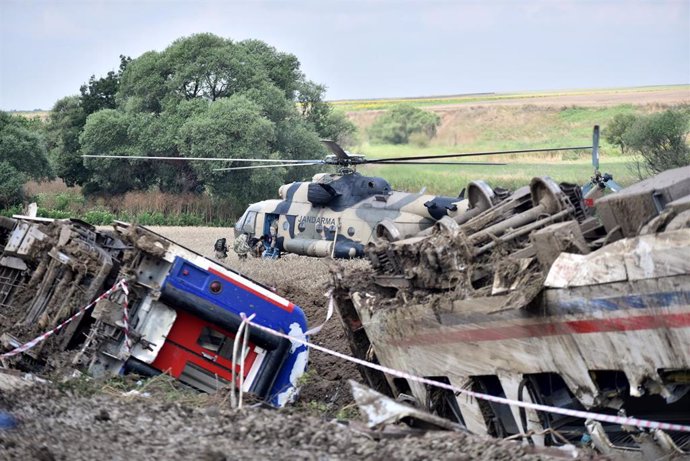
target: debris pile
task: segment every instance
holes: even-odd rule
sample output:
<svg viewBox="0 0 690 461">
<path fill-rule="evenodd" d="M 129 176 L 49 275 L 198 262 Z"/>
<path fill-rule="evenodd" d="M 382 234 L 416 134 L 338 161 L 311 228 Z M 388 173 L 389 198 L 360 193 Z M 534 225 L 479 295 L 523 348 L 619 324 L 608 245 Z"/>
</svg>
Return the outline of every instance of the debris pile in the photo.
<svg viewBox="0 0 690 461">
<path fill-rule="evenodd" d="M 429 231 L 408 239 L 372 244 L 365 250 L 375 272 L 369 279 L 343 269 L 335 271 L 337 306 L 348 332 L 353 353 L 392 368 L 457 387 L 515 400 L 608 414 L 620 414 L 685 425 L 690 423 L 690 278 L 690 167 L 668 171 L 598 200 L 589 208 L 576 185 L 556 184 L 548 178 L 535 178 L 529 186 L 500 199 L 485 188 L 470 198 L 470 213 L 441 220 Z M 365 369 L 365 380 L 378 390 L 394 396 L 411 395 L 419 406 L 463 424 L 473 432 L 505 437 L 528 434 L 536 445 L 569 443 L 593 445 L 606 454 L 617 450 L 670 455 L 690 451 L 690 437 L 682 431 L 646 431 L 613 424 L 603 424 L 461 397 L 415 382 Z"/>
</svg>

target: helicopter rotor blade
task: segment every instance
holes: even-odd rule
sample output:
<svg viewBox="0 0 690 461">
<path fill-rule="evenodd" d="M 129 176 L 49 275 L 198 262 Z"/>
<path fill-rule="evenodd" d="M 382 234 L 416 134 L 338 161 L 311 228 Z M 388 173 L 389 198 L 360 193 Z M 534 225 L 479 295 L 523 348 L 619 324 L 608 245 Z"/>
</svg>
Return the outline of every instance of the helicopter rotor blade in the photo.
<svg viewBox="0 0 690 461">
<path fill-rule="evenodd" d="M 255 162 L 259 163 L 264 162 L 269 163 L 277 163 L 275 162 L 301 164 L 316 162 L 323 163 L 323 161 L 315 159 L 295 160 L 271 159 L 256 159 L 234 158 L 208 158 L 186 157 L 152 156 L 139 156 L 117 155 L 82 155 L 83 158 L 98 158 L 117 159 L 140 160 L 162 160 L 185 161 L 217 161 L 240 162 Z"/>
<path fill-rule="evenodd" d="M 329 150 L 332 153 L 340 160 L 348 160 L 350 157 L 346 151 L 337 143 L 331 140 L 320 140 Z"/>
<path fill-rule="evenodd" d="M 252 169 L 265 168 L 291 167 L 302 166 L 318 165 L 322 165 L 323 162 L 314 162 L 310 163 L 280 163 L 268 165 L 256 165 L 235 167 L 219 168 L 214 168 L 213 171 L 231 171 Z"/>
<path fill-rule="evenodd" d="M 436 155 L 431 155 L 407 157 L 400 157 L 381 159 L 364 160 L 362 163 L 366 164 L 377 163 L 389 163 L 394 161 L 438 159 L 477 156 L 500 155 L 510 154 L 531 153 L 570 150 L 587 150 L 592 149 L 592 145 L 588 146 L 569 147 L 547 148 L 525 149 L 514 150 L 492 151 L 459 153 Z"/>
<path fill-rule="evenodd" d="M 467 165 L 473 165 L 488 166 L 492 165 L 496 166 L 509 165 L 506 163 L 484 162 L 433 162 L 411 161 L 389 161 L 385 162 L 367 162 L 364 164 L 385 165 L 389 164 L 393 165 L 460 165 L 458 166 Z"/>
</svg>

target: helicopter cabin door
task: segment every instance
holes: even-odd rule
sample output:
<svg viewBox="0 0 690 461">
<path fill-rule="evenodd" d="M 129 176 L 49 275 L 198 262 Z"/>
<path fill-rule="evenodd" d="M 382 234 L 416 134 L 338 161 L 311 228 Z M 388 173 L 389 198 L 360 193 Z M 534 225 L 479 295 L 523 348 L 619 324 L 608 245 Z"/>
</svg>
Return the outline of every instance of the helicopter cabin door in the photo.
<svg viewBox="0 0 690 461">
<path fill-rule="evenodd" d="M 273 213 L 266 213 L 264 221 L 263 234 L 266 240 L 266 244 L 270 247 L 278 246 L 277 240 L 274 245 L 273 242 L 274 240 L 278 239 L 279 219 L 280 215 Z"/>
</svg>

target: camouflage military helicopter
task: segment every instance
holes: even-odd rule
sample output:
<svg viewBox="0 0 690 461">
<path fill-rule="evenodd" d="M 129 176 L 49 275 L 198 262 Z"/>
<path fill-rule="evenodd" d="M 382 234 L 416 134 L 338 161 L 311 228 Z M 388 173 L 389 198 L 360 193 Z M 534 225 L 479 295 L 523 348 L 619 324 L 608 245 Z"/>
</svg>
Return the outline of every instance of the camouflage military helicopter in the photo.
<svg viewBox="0 0 690 461">
<path fill-rule="evenodd" d="M 396 240 L 410 237 L 430 228 L 445 215 L 459 221 L 464 221 L 496 203 L 507 192 L 500 189 L 493 189 L 483 181 L 473 181 L 456 197 L 394 191 L 388 181 L 382 178 L 362 175 L 355 170 L 359 165 L 420 165 L 506 165 L 502 163 L 438 161 L 442 159 L 497 155 L 592 149 L 598 167 L 598 127 L 595 127 L 593 145 L 583 146 L 476 152 L 375 159 L 349 153 L 332 141 L 322 141 L 331 153 L 325 159 L 293 160 L 242 159 L 116 156 L 91 156 L 130 159 L 253 162 L 263 164 L 214 169 L 218 172 L 257 168 L 289 167 L 311 165 L 333 165 L 338 167 L 338 173 L 317 173 L 311 181 L 295 182 L 281 186 L 279 190 L 279 199 L 271 199 L 251 204 L 235 224 L 235 251 L 243 257 L 248 253 L 266 258 L 278 258 L 283 252 L 316 257 L 353 258 L 362 256 L 367 243 L 379 239 Z M 596 187 L 589 188 L 594 194 L 611 178 L 598 175 Z M 216 242 L 215 249 L 221 257 L 226 249 L 223 239 Z"/>
<path fill-rule="evenodd" d="M 444 159 L 496 155 L 591 149 L 594 174 L 589 183 L 577 190 L 590 204 L 607 189 L 615 191 L 620 189 L 611 176 L 599 172 L 599 126 L 594 126 L 592 145 L 583 146 L 460 153 L 379 159 L 367 159 L 363 156 L 350 154 L 333 141 L 322 141 L 332 154 L 322 160 L 295 160 L 274 165 L 245 166 L 216 169 L 220 171 L 278 166 L 317 165 L 335 165 L 340 168 L 337 174 L 316 174 L 311 181 L 295 182 L 281 186 L 279 190 L 279 199 L 267 200 L 251 204 L 237 222 L 234 229 L 235 240 L 249 245 L 234 245 L 239 254 L 247 253 L 247 246 L 267 249 L 258 253 L 269 258 L 277 257 L 283 252 L 317 257 L 350 258 L 362 256 L 367 243 L 380 239 L 393 241 L 419 235 L 431 230 L 433 224 L 444 216 L 448 216 L 461 223 L 482 212 L 510 193 L 499 188 L 493 189 L 483 181 L 473 181 L 455 197 L 450 197 L 394 191 L 384 178 L 364 176 L 356 172 L 356 166 L 370 164 L 385 164 L 414 165 L 418 164 L 467 165 L 506 165 L 502 163 L 438 161 Z"/>
</svg>

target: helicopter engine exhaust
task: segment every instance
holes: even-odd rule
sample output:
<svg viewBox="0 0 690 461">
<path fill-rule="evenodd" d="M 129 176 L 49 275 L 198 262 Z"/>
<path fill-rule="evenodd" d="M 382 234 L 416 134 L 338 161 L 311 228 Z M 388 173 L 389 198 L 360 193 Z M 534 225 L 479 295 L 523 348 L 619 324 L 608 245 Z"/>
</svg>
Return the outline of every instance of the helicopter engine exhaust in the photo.
<svg viewBox="0 0 690 461">
<path fill-rule="evenodd" d="M 283 241 L 283 247 L 286 252 L 302 255 L 316 257 L 327 257 L 332 256 L 336 258 L 353 258 L 362 256 L 364 252 L 364 248 L 362 244 L 358 242 L 344 239 L 335 242 L 335 250 L 333 247 L 334 242 L 330 240 L 314 239 L 292 239 Z"/>
</svg>

